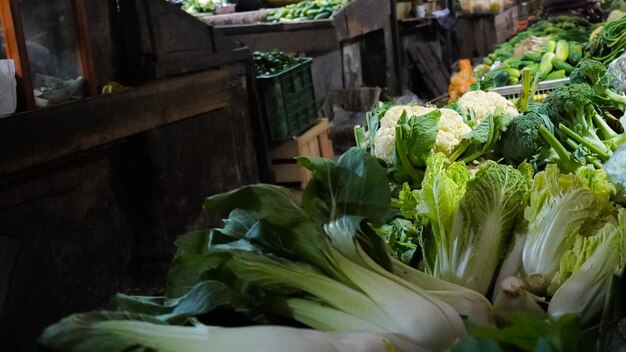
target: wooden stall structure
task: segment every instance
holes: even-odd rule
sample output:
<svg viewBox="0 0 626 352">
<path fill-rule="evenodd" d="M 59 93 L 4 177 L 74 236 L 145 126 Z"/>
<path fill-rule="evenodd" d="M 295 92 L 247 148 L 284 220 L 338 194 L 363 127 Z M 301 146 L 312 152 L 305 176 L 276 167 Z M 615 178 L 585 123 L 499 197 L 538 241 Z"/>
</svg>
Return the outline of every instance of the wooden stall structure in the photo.
<svg viewBox="0 0 626 352">
<path fill-rule="evenodd" d="M 111 307 L 115 292 L 158 294 L 174 250 L 173 241 L 179 235 L 198 228 L 218 224 L 221 214 L 205 215 L 202 209 L 204 197 L 265 179 L 270 172 L 269 156 L 265 155 L 264 127 L 256 115 L 256 97 L 247 88 L 254 86 L 249 51 L 225 38 L 217 31 L 163 0 L 143 0 L 86 2 L 75 0 L 70 3 L 79 5 L 78 28 L 91 55 L 85 59 L 93 66 L 93 75 L 89 77 L 89 97 L 38 109 L 29 104 L 30 87 L 22 86 L 22 112 L 0 118 L 0 351 L 35 351 L 37 338 L 44 327 L 71 313 Z M 97 95 L 98 90 L 109 81 L 115 81 L 128 88 L 109 95 Z M 2 24 L 6 27 L 7 9 L 12 16 L 20 9 L 18 1 L 2 1 Z M 19 46 L 19 25 L 14 24 L 17 51 L 10 54 L 25 67 L 30 63 Z M 20 73 L 21 81 L 31 81 L 23 68 Z M 37 0 L 52 3 L 70 0 Z"/>
<path fill-rule="evenodd" d="M 313 73 L 317 104 L 320 106 L 328 92 L 333 89 L 366 86 L 393 87 L 395 79 L 391 46 L 390 9 L 389 0 L 353 0 L 328 19 L 312 21 L 303 21 L 288 23 L 261 23 L 268 13 L 268 9 L 243 13 L 216 15 L 198 15 L 202 21 L 221 30 L 229 39 L 244 44 L 252 51 L 266 51 L 277 49 L 287 52 L 300 54 L 314 58 Z"/>
<path fill-rule="evenodd" d="M 456 56 L 463 58 L 481 58 L 489 54 L 495 49 L 495 45 L 505 41 L 514 34 L 517 27 L 517 20 L 521 4 L 510 8 L 498 14 L 492 15 L 473 15 L 459 16 L 457 26 L 455 30 L 456 42 Z"/>
</svg>

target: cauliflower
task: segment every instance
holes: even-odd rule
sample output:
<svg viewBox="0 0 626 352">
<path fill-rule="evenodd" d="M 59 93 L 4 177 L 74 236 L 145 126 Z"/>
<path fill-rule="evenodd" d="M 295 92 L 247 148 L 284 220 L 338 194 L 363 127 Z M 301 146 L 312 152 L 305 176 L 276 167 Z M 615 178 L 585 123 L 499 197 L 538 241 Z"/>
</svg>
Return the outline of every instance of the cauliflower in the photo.
<svg viewBox="0 0 626 352">
<path fill-rule="evenodd" d="M 457 103 L 460 108 L 466 112 L 473 111 L 478 123 L 488 116 L 494 113 L 497 108 L 502 108 L 505 114 L 515 117 L 519 114 L 514 104 L 499 94 L 494 92 L 486 92 L 478 90 L 476 91 L 469 91 L 460 98 Z"/>
<path fill-rule="evenodd" d="M 396 126 L 403 112 L 406 111 L 409 116 L 421 116 L 438 109 L 433 108 L 418 106 L 396 106 L 389 109 L 381 119 L 380 126 L 376 133 L 374 142 L 375 152 L 375 156 L 391 163 L 391 161 L 395 147 Z M 439 109 L 442 114 L 438 124 L 439 128 L 434 148 L 434 152 L 442 152 L 448 156 L 452 154 L 465 134 L 471 131 L 470 127 L 464 123 L 462 116 L 452 109 Z"/>
<path fill-rule="evenodd" d="M 390 163 L 395 149 L 395 138 L 396 132 L 395 127 L 380 127 L 376 132 L 374 143 L 375 156 Z"/>
<path fill-rule="evenodd" d="M 380 127 L 383 128 L 395 128 L 395 127 L 404 111 L 406 111 L 408 116 L 410 115 L 413 107 L 405 105 L 399 105 L 391 108 L 386 111 L 383 117 L 380 122 Z"/>
<path fill-rule="evenodd" d="M 471 129 L 464 121 L 463 117 L 453 110 L 451 109 L 443 108 L 439 110 L 442 114 L 439 123 L 439 130 L 434 148 L 434 152 L 441 152 L 448 156 L 450 156 L 455 150 L 459 144 L 463 136 L 471 131 Z"/>
</svg>

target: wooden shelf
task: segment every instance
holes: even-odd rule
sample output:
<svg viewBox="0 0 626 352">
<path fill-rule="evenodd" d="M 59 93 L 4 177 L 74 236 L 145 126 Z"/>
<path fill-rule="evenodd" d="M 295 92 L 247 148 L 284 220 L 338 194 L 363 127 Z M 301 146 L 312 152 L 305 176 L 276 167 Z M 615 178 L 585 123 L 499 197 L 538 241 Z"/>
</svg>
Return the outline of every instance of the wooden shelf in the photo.
<svg viewBox="0 0 626 352">
<path fill-rule="evenodd" d="M 234 41 L 243 43 L 252 50 L 270 50 L 276 48 L 284 51 L 299 52 L 306 52 L 337 49 L 341 43 L 382 28 L 388 23 L 390 12 L 389 2 L 385 0 L 354 0 L 335 13 L 333 17 L 323 20 L 282 23 L 261 23 L 270 10 L 266 9 L 244 13 L 217 15 L 197 15 L 199 19 L 209 25 L 216 27 L 225 35 Z"/>
</svg>

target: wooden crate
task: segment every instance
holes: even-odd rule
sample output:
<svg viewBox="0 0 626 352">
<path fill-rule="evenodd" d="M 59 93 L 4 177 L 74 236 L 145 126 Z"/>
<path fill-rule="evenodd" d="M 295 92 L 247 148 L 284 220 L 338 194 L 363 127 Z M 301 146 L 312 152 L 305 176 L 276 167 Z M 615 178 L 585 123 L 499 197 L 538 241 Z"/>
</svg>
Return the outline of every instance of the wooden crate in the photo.
<svg viewBox="0 0 626 352">
<path fill-rule="evenodd" d="M 299 184 L 303 190 L 312 176 L 311 172 L 297 164 L 295 158 L 301 156 L 314 156 L 328 158 L 334 158 L 332 143 L 329 138 L 329 124 L 328 119 L 324 118 L 319 120 L 317 124 L 302 134 L 289 141 L 281 142 L 273 146 L 271 151 L 272 165 L 277 184 Z"/>
</svg>

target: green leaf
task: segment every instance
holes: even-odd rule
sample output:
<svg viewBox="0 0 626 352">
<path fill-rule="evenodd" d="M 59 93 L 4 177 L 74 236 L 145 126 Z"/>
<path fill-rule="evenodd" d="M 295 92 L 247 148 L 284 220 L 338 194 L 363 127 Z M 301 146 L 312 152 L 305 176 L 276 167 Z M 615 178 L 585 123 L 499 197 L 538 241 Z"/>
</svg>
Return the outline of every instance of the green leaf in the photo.
<svg viewBox="0 0 626 352">
<path fill-rule="evenodd" d="M 370 228 L 366 221 L 359 217 L 351 216 L 342 216 L 342 217 L 325 225 L 325 230 L 330 239 L 333 246 L 343 255 L 355 262 L 367 267 L 361 260 L 356 248 L 356 242 L 358 242 L 368 255 L 372 259 L 378 264 L 386 270 L 392 272 L 391 260 L 387 252 L 384 240 L 375 232 Z"/>
<path fill-rule="evenodd" d="M 482 326 L 470 326 L 469 331 L 470 335 L 479 340 L 496 342 L 507 351 L 514 350 L 533 352 L 538 351 L 565 352 L 571 352 L 576 351 L 581 332 L 580 318 L 575 315 L 566 315 L 557 319 L 542 319 L 530 313 L 519 312 L 507 313 L 500 313 L 499 315 L 508 322 L 504 328 L 498 329 L 494 327 Z"/>
<path fill-rule="evenodd" d="M 208 271 L 219 267 L 223 262 L 225 258 L 218 256 L 208 256 L 179 251 L 172 263 L 168 272 L 167 281 L 166 297 L 171 298 L 181 297 L 191 291 L 198 283 L 202 281 L 202 275 Z"/>
<path fill-rule="evenodd" d="M 335 220 L 342 215 L 350 215 L 362 217 L 373 223 L 383 223 L 390 213 L 391 196 L 386 173 L 375 158 L 359 148 L 351 148 L 335 162 L 326 159 L 311 157 L 304 157 L 298 158 L 298 162 L 304 167 L 314 172 L 313 178 L 307 186 L 303 194 L 303 206 L 308 216 L 319 225 Z"/>
<path fill-rule="evenodd" d="M 167 300 L 164 305 L 173 307 L 172 314 L 178 314 L 199 315 L 212 311 L 218 307 L 227 305 L 232 302 L 232 293 L 231 289 L 221 282 L 215 281 L 206 281 L 200 283 L 193 288 L 189 293 L 182 297 L 175 299 Z"/>
<path fill-rule="evenodd" d="M 130 296 L 122 294 L 117 294 L 118 311 L 131 312 L 139 314 L 143 314 L 152 315 L 162 319 L 166 318 L 170 319 L 176 316 L 192 316 L 204 314 L 209 312 L 220 306 L 229 305 L 232 301 L 232 292 L 226 285 L 221 282 L 215 281 L 205 281 L 198 284 L 182 297 L 171 299 L 167 299 L 163 297 Z"/>
<path fill-rule="evenodd" d="M 425 166 L 427 157 L 431 154 L 436 141 L 437 135 L 439 131 L 439 121 L 441 117 L 441 111 L 435 110 L 423 116 L 414 116 L 409 118 L 404 121 L 400 120 L 400 127 L 403 132 L 400 138 L 396 137 L 396 143 L 405 145 L 402 149 L 407 151 L 410 162 L 415 166 L 421 167 Z"/>
<path fill-rule="evenodd" d="M 459 160 L 466 162 L 472 161 L 486 154 L 492 150 L 513 119 L 508 114 L 504 114 L 501 108 L 498 108 L 493 114 L 485 118 L 467 134 L 463 138 L 460 146 L 467 145 L 467 149 Z"/>
<path fill-rule="evenodd" d="M 623 170 L 626 170 L 626 143 L 625 145 L 620 146 L 603 166 L 604 171 L 606 172 L 611 182 L 616 185 L 618 191 L 616 199 L 618 201 L 621 203 L 626 203 L 626 172 Z"/>
<path fill-rule="evenodd" d="M 116 296 L 117 309 L 120 311 L 141 314 L 152 315 L 154 316 L 171 313 L 172 308 L 164 306 L 165 297 L 135 296 L 131 296 L 119 293 Z"/>
<path fill-rule="evenodd" d="M 211 213 L 230 211 L 234 209 L 246 210 L 250 216 L 257 220 L 264 219 L 271 223 L 288 227 L 301 222 L 306 216 L 304 212 L 296 203 L 288 189 L 283 187 L 265 184 L 257 184 L 255 185 L 247 186 L 228 192 L 212 196 L 206 199 L 204 206 L 207 211 Z"/>
</svg>

